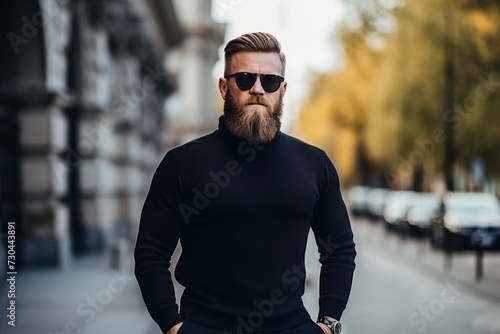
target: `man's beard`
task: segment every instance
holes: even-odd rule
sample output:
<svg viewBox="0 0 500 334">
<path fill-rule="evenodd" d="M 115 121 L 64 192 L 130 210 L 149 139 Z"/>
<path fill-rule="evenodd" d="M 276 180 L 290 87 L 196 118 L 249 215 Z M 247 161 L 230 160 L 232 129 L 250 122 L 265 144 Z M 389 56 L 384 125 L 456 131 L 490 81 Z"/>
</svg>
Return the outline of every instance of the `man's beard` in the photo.
<svg viewBox="0 0 500 334">
<path fill-rule="evenodd" d="M 276 105 L 270 106 L 262 99 L 258 96 L 254 96 L 243 104 L 238 106 L 230 90 L 228 92 L 224 105 L 224 117 L 226 126 L 232 134 L 251 143 L 258 143 L 260 144 L 270 142 L 275 136 L 280 129 L 281 125 L 281 120 L 283 105 L 283 96 L 281 95 Z M 261 110 L 262 106 L 257 107 L 247 106 L 252 103 L 259 103 L 265 105 L 266 110 Z"/>
</svg>

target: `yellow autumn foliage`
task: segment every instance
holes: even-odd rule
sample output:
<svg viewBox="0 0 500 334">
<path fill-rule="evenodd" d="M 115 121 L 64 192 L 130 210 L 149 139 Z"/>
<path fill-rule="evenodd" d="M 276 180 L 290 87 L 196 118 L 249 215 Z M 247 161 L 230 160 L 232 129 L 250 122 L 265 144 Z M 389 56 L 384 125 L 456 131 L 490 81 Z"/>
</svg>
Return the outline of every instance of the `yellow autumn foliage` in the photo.
<svg viewBox="0 0 500 334">
<path fill-rule="evenodd" d="M 500 178 L 500 1 L 444 0 L 407 0 L 402 7 L 375 10 L 365 2 L 357 0 L 361 28 L 342 27 L 338 35 L 345 47 L 342 68 L 317 76 L 311 95 L 303 104 L 297 129 L 301 137 L 325 149 L 334 161 L 345 185 L 370 180 L 380 181 L 387 172 L 399 174 L 403 162 L 408 162 L 412 173 L 406 177 L 415 177 L 420 170 L 426 179 L 441 177 L 446 173 L 443 169 L 445 149 L 457 165 L 467 169 L 475 158 L 479 158 L 485 162 L 487 177 Z M 380 28 L 379 19 L 386 22 L 389 10 L 396 23 L 388 32 Z M 433 134 L 442 132 L 448 135 L 447 143 L 436 141 Z M 478 89 L 489 89 L 483 100 L 476 97 Z M 428 149 L 422 148 L 422 143 L 428 143 Z M 445 61 L 446 49 L 450 57 Z"/>
</svg>

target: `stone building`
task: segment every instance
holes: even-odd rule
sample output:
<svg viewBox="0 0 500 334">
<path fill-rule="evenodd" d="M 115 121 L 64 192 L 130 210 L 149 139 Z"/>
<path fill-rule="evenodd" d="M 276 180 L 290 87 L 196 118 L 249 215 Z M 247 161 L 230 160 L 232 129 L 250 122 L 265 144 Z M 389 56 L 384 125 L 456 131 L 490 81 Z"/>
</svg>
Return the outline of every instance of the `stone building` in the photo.
<svg viewBox="0 0 500 334">
<path fill-rule="evenodd" d="M 224 27 L 212 19 L 211 12 L 212 0 L 173 0 L 179 15 L 179 19 L 184 38 L 177 50 L 169 54 L 168 59 L 169 68 L 174 72 L 177 79 L 179 89 L 174 93 L 173 98 L 177 103 L 169 117 L 167 139 L 172 147 L 194 138 L 212 131 L 217 127 L 219 111 L 217 82 L 213 75 L 212 70 L 218 59 L 218 51 L 224 41 Z"/>
<path fill-rule="evenodd" d="M 7 222 L 15 222 L 17 263 L 27 265 L 67 265 L 75 256 L 106 250 L 118 239 L 129 240 L 134 238 L 143 201 L 153 172 L 166 149 L 164 131 L 166 124 L 164 102 L 176 89 L 170 72 L 165 67 L 165 56 L 182 42 L 183 36 L 174 5 L 171 0 L 32 0 L 20 1 L 10 0 L 0 2 L 0 173 L 0 214 L 4 247 Z"/>
<path fill-rule="evenodd" d="M 74 256 L 107 250 L 117 240 L 133 241 L 137 230 L 141 207 L 154 170 L 168 148 L 214 129 L 217 121 L 217 92 L 212 73 L 224 35 L 224 28 L 211 19 L 211 0 L 31 0 L 22 2 L 11 0 L 0 2 L 0 31 L 5 38 L 1 39 L 0 66 L 0 216 L 3 245 L 8 221 L 16 223 L 17 260 L 27 265 L 67 265 Z M 168 112 L 167 99 L 178 101 L 175 113 Z"/>
</svg>

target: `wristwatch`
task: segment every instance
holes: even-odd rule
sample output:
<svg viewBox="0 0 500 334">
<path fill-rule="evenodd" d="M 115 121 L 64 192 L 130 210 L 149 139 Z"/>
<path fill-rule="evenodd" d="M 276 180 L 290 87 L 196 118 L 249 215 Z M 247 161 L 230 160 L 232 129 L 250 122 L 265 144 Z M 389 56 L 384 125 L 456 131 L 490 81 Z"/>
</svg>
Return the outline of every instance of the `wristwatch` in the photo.
<svg viewBox="0 0 500 334">
<path fill-rule="evenodd" d="M 342 329 L 341 323 L 339 321 L 332 319 L 324 317 L 317 319 L 317 322 L 324 324 L 329 328 L 331 329 L 333 334 L 340 334 Z"/>
</svg>

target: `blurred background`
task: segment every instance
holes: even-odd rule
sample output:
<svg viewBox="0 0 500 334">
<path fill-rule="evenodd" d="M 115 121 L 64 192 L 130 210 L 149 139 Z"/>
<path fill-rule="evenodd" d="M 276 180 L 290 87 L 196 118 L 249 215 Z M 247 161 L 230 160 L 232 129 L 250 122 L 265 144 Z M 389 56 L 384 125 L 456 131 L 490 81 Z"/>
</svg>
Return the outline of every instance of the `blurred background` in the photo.
<svg viewBox="0 0 500 334">
<path fill-rule="evenodd" d="M 427 192 L 436 196 L 438 205 L 449 192 L 486 193 L 494 197 L 493 212 L 497 214 L 500 191 L 500 0 L 307 0 L 143 0 L 1 0 L 0 7 L 0 187 L 2 314 L 11 300 L 7 272 L 16 272 L 18 327 L 10 326 L 2 316 L 1 333 L 24 333 L 35 330 L 46 333 L 100 333 L 110 329 L 124 333 L 158 333 L 144 309 L 132 273 L 131 254 L 137 232 L 140 212 L 153 172 L 165 153 L 171 148 L 215 129 L 222 107 L 216 84 L 223 71 L 223 47 L 228 40 L 250 31 L 267 31 L 278 37 L 287 56 L 285 110 L 282 130 L 324 149 L 336 164 L 357 235 L 358 247 L 383 246 L 427 252 L 432 267 L 450 274 L 450 253 L 427 248 L 426 240 L 408 244 L 412 225 L 407 212 L 417 195 Z M 488 247 L 481 281 L 472 271 L 470 283 L 490 297 L 474 310 L 479 314 L 477 333 L 500 333 L 500 324 L 482 310 L 498 311 L 500 298 L 500 258 L 488 248 L 500 247 L 500 219 L 496 215 L 487 226 L 491 243 L 481 242 Z M 408 320 L 418 307 L 413 299 L 393 329 L 380 328 L 380 333 L 425 332 L 419 319 Z M 434 206 L 424 223 L 424 235 L 448 233 Z M 310 278 L 306 305 L 315 314 L 318 265 L 308 266 Z M 382 215 L 391 198 L 402 199 L 403 192 L 412 192 L 397 215 Z M 453 268 L 474 266 L 475 252 L 461 252 Z M 8 269 L 9 246 L 7 237 L 15 229 L 15 267 Z M 422 302 L 427 305 L 438 296 L 444 285 L 438 280 Z M 353 310 L 345 316 L 352 327 L 362 315 Z M 381 255 L 378 265 L 394 266 Z M 367 328 L 383 316 L 376 312 Z M 445 244 L 436 241 L 435 246 L 448 250 Z M 447 266 L 437 265 L 445 255 Z"/>
</svg>

